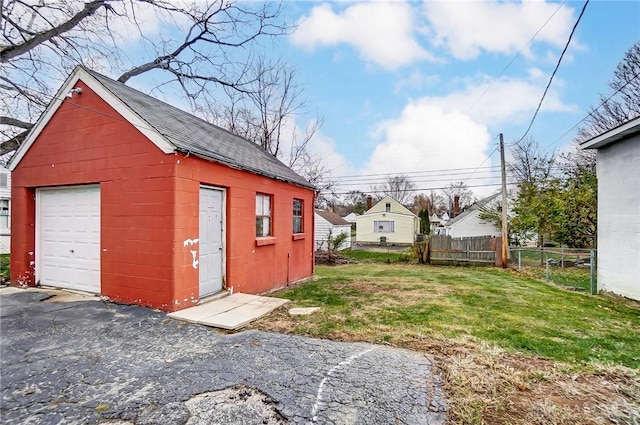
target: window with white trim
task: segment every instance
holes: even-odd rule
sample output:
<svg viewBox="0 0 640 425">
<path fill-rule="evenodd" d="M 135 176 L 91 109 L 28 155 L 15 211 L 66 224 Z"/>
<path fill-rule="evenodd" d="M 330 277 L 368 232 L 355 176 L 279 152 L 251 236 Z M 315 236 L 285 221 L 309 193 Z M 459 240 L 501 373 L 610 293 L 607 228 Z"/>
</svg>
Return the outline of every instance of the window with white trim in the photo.
<svg viewBox="0 0 640 425">
<path fill-rule="evenodd" d="M 0 199 L 0 229 L 8 229 L 9 227 L 9 199 Z"/>
<path fill-rule="evenodd" d="M 385 208 L 386 212 L 391 212 L 391 203 L 386 203 Z"/>
<path fill-rule="evenodd" d="M 303 233 L 303 201 L 299 199 L 293 199 L 293 204 L 292 208 L 293 214 L 293 233 Z"/>
<path fill-rule="evenodd" d="M 272 212 L 271 208 L 272 202 L 272 196 L 270 195 L 257 193 L 256 196 L 256 237 L 264 237 L 272 235 Z"/>
<path fill-rule="evenodd" d="M 374 232 L 377 233 L 393 233 L 395 229 L 395 222 L 393 221 L 374 221 Z"/>
</svg>

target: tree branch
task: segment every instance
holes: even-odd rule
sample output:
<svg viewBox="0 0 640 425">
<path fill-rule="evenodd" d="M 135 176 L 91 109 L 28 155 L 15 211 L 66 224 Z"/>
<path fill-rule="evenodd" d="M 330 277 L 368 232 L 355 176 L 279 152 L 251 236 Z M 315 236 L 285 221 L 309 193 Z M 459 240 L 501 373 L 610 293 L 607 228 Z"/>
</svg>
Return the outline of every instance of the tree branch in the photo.
<svg viewBox="0 0 640 425">
<path fill-rule="evenodd" d="M 33 127 L 34 124 L 23 121 L 15 118 L 4 116 L 0 116 L 0 125 L 5 125 L 17 127 L 25 129 L 29 129 Z"/>
<path fill-rule="evenodd" d="M 24 140 L 29 132 L 28 130 L 24 131 L 10 139 L 0 143 L 0 156 L 5 154 L 16 150 Z"/>
<path fill-rule="evenodd" d="M 84 19 L 96 13 L 96 11 L 103 7 L 107 10 L 112 10 L 108 2 L 113 0 L 95 0 L 85 4 L 84 8 L 70 19 L 57 26 L 45 31 L 38 33 L 33 37 L 19 44 L 3 47 L 0 51 L 0 63 L 5 63 L 13 58 L 21 55 L 33 49 L 39 45 L 74 28 Z"/>
</svg>

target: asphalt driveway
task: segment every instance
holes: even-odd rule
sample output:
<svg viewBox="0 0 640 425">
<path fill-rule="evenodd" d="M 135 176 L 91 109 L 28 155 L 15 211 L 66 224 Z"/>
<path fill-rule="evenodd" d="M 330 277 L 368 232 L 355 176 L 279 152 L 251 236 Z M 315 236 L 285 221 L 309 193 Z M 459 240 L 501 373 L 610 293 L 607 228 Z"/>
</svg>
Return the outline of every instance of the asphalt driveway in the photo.
<svg viewBox="0 0 640 425">
<path fill-rule="evenodd" d="M 440 424 L 445 422 L 446 403 L 439 379 L 433 373 L 433 360 L 420 353 L 363 343 L 342 343 L 290 335 L 250 331 L 224 335 L 206 327 L 179 322 L 151 309 L 96 301 L 81 301 L 62 303 L 43 302 L 52 295 L 43 292 L 21 291 L 0 296 L 0 373 L 1 389 L 0 422 L 5 423 L 51 424 L 60 423 L 166 424 Z"/>
</svg>

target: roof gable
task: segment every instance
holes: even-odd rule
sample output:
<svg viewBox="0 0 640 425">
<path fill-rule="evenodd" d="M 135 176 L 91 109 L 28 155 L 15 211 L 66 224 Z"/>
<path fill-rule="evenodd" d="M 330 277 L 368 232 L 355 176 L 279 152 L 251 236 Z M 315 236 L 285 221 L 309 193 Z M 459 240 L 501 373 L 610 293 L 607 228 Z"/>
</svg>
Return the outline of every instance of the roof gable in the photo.
<svg viewBox="0 0 640 425">
<path fill-rule="evenodd" d="M 389 203 L 391 204 L 391 213 L 399 214 L 404 215 L 410 215 L 416 217 L 416 215 L 393 198 L 390 196 L 386 196 L 367 211 L 362 215 L 367 215 L 371 214 L 388 212 L 386 210 L 386 204 Z"/>
<path fill-rule="evenodd" d="M 13 171 L 64 101 L 68 98 L 68 94 L 75 88 L 79 81 L 81 81 L 94 91 L 98 96 L 133 125 L 152 142 L 165 153 L 171 153 L 176 150 L 169 141 L 163 137 L 154 129 L 149 127 L 147 123 L 134 113 L 121 101 L 117 98 L 113 96 L 85 69 L 79 66 L 75 68 L 71 75 L 66 79 L 34 126 L 16 152 L 9 163 L 9 169 Z"/>
<path fill-rule="evenodd" d="M 475 202 L 464 211 L 457 216 L 447 222 L 445 226 L 450 227 L 456 224 L 477 213 L 481 208 L 486 206 L 495 200 L 500 194 L 500 192 L 494 194 L 482 199 Z"/>
<path fill-rule="evenodd" d="M 336 213 L 331 211 L 325 210 L 315 210 L 315 213 L 331 224 L 334 225 L 341 225 L 352 226 L 349 222 L 345 220 Z"/>
<path fill-rule="evenodd" d="M 165 153 L 182 152 L 264 176 L 310 188 L 314 188 L 311 184 L 258 145 L 195 116 L 93 71 L 78 66 L 67 79 L 16 153 L 10 164 L 10 169 L 14 169 L 36 139 L 44 127 L 80 79 L 83 82 Z"/>
</svg>

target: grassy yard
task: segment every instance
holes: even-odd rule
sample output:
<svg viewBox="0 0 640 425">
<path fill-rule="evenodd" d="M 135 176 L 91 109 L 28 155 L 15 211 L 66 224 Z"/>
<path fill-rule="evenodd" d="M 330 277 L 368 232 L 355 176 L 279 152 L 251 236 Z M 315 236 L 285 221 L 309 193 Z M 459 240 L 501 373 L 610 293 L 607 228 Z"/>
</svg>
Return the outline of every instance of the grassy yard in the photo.
<svg viewBox="0 0 640 425">
<path fill-rule="evenodd" d="M 453 423 L 602 423 L 607 417 L 623 422 L 640 419 L 640 308 L 638 304 L 606 296 L 594 296 L 568 291 L 514 271 L 487 267 L 481 268 L 422 266 L 402 263 L 404 253 L 353 253 L 375 262 L 335 267 L 317 267 L 315 279 L 276 294 L 292 301 L 291 306 L 321 306 L 321 312 L 307 317 L 289 317 L 285 310 L 257 323 L 257 328 L 349 341 L 366 341 L 425 351 L 439 360 L 451 399 L 450 418 Z"/>
<path fill-rule="evenodd" d="M 0 283 L 8 281 L 10 278 L 9 268 L 10 264 L 10 254 L 0 254 Z"/>
</svg>

